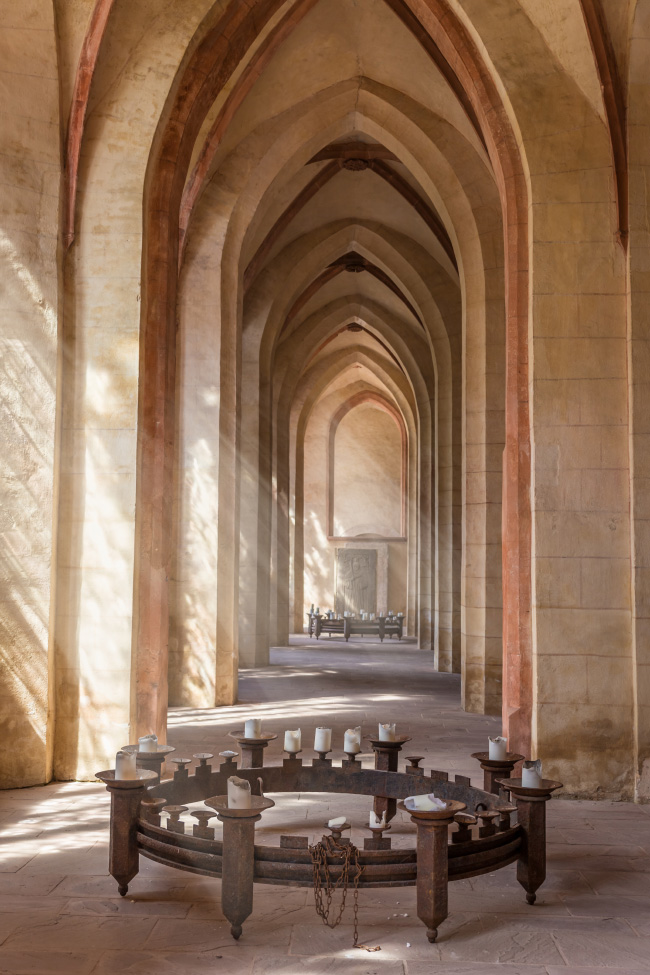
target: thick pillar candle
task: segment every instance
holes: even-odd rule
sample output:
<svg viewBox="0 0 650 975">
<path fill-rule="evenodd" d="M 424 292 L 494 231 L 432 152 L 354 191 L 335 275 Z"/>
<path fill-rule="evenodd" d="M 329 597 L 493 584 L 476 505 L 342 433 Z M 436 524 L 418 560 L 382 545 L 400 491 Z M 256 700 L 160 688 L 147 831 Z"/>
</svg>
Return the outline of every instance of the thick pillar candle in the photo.
<svg viewBox="0 0 650 975">
<path fill-rule="evenodd" d="M 489 760 L 505 760 L 507 753 L 507 738 L 498 735 L 497 737 L 488 739 L 489 743 Z"/>
<path fill-rule="evenodd" d="M 115 779 L 120 780 L 128 780 L 137 778 L 136 763 L 136 752 L 128 752 L 120 750 L 116 753 L 115 775 Z"/>
<path fill-rule="evenodd" d="M 375 810 L 370 810 L 369 819 L 369 824 L 370 828 L 386 828 L 387 825 L 386 820 L 386 811 L 384 810 L 380 819 L 374 811 Z"/>
<path fill-rule="evenodd" d="M 360 726 L 354 729 L 347 729 L 344 735 L 344 752 L 347 754 L 358 754 L 361 750 L 360 742 L 361 738 L 361 728 Z"/>
<path fill-rule="evenodd" d="M 251 808 L 251 786 L 248 781 L 232 775 L 227 781 L 228 808 L 246 809 Z"/>
<path fill-rule="evenodd" d="M 521 780 L 522 780 L 522 786 L 528 788 L 539 788 L 542 780 L 542 769 L 540 759 L 533 761 L 525 761 L 523 764 Z"/>
<path fill-rule="evenodd" d="M 379 740 L 384 741 L 395 741 L 395 730 L 396 726 L 395 723 L 379 723 Z"/>
<path fill-rule="evenodd" d="M 250 718 L 245 721 L 244 733 L 244 737 L 250 739 L 259 738 L 261 735 L 261 719 L 257 718 Z"/>
<path fill-rule="evenodd" d="M 284 751 L 295 753 L 300 751 L 301 747 L 301 728 L 294 731 L 289 730 L 285 731 L 284 742 Z"/>
<path fill-rule="evenodd" d="M 158 749 L 158 740 L 155 734 L 151 733 L 151 734 L 138 738 L 138 750 L 141 752 L 156 753 Z"/>
<path fill-rule="evenodd" d="M 328 752 L 331 748 L 331 742 L 332 730 L 328 728 L 322 728 L 318 727 L 315 732 L 314 745 L 314 751 L 319 752 Z"/>
</svg>

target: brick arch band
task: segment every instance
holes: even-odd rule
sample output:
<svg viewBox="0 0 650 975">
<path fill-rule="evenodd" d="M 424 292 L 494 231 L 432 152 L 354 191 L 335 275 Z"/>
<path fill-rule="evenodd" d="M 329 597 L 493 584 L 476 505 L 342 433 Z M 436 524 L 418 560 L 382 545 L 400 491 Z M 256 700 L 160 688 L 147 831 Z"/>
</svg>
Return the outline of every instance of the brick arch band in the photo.
<svg viewBox="0 0 650 975">
<path fill-rule="evenodd" d="M 150 156 L 145 187 L 141 351 L 142 372 L 139 411 L 139 460 L 134 621 L 135 647 L 134 715 L 137 728 L 165 727 L 168 614 L 167 577 L 171 556 L 172 478 L 175 431 L 175 357 L 180 211 L 193 146 L 209 109 L 257 37 L 283 5 L 283 0 L 250 0 L 246 5 L 234 0 L 220 18 L 213 10 L 204 22 L 202 39 L 188 56 L 160 121 Z M 531 595 L 530 436 L 528 394 L 528 271 L 527 190 L 522 162 L 508 115 L 488 70 L 472 38 L 445 0 L 391 0 L 390 4 L 454 87 L 467 113 L 476 118 L 491 159 L 501 199 L 505 244 L 506 304 L 506 438 L 503 497 L 504 658 L 504 724 L 514 747 L 527 753 L 530 739 L 532 687 L 530 599 Z M 236 405 L 234 396 L 225 404 L 222 436 L 224 464 L 235 463 Z M 312 7 L 315 0 L 298 0 L 275 29 L 279 44 Z M 236 374 L 237 341 L 227 341 L 222 348 L 221 375 Z M 249 86 L 262 68 L 252 60 L 236 84 Z M 232 477 L 219 499 L 237 510 L 235 481 Z M 273 45 L 270 39 L 263 47 L 266 58 Z"/>
<path fill-rule="evenodd" d="M 335 438 L 340 423 L 353 409 L 368 403 L 389 415 L 394 421 L 400 433 L 400 483 L 401 497 L 400 520 L 400 538 L 404 538 L 406 531 L 406 502 L 408 486 L 407 472 L 408 468 L 408 435 L 403 418 L 398 408 L 380 393 L 369 390 L 363 390 L 353 395 L 339 407 L 331 417 L 328 432 L 327 448 L 328 452 L 327 465 L 328 478 L 326 494 L 327 500 L 327 530 L 329 539 L 335 539 L 334 529 L 335 453 Z"/>
</svg>

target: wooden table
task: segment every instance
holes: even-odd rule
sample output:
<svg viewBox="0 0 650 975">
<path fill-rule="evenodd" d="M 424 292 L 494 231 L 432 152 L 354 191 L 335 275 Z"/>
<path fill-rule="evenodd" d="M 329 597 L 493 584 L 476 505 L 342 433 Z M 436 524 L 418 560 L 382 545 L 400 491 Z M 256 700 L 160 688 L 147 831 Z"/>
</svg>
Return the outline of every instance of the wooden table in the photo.
<svg viewBox="0 0 650 975">
<path fill-rule="evenodd" d="M 320 635 L 326 633 L 344 638 L 347 643 L 351 635 L 363 635 L 378 636 L 381 643 L 386 636 L 397 636 L 398 640 L 402 639 L 404 617 L 377 617 L 373 620 L 362 620 L 355 617 L 346 617 L 339 619 L 308 613 L 308 630 L 310 638 L 315 635 L 318 640 Z"/>
</svg>

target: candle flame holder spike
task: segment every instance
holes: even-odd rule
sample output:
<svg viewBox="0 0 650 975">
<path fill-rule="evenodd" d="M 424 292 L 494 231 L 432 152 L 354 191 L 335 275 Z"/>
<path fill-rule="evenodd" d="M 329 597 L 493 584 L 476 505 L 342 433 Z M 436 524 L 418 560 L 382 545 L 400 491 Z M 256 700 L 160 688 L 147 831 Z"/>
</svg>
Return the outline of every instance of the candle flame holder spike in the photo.
<svg viewBox="0 0 650 975">
<path fill-rule="evenodd" d="M 342 833 L 351 829 L 351 824 L 346 821 L 345 823 L 339 826 L 331 826 L 327 822 L 324 827 L 329 830 L 331 837 L 336 843 L 349 842 L 349 840 L 342 839 Z"/>
<path fill-rule="evenodd" d="M 321 763 L 328 766 L 331 766 L 332 760 L 326 757 L 333 752 L 331 748 L 325 751 L 318 751 L 314 750 L 318 756 L 318 759 L 314 759 L 312 763 Z"/>
<path fill-rule="evenodd" d="M 350 752 L 345 752 L 346 758 L 342 761 L 346 765 L 354 765 L 361 766 L 361 762 L 358 757 L 360 753 L 358 752 L 348 753 Z"/>
<path fill-rule="evenodd" d="M 389 850 L 392 848 L 391 837 L 384 837 L 383 834 L 391 829 L 391 824 L 381 826 L 369 826 L 363 827 L 371 832 L 371 838 L 364 838 L 364 850 L 371 851 Z"/>
</svg>

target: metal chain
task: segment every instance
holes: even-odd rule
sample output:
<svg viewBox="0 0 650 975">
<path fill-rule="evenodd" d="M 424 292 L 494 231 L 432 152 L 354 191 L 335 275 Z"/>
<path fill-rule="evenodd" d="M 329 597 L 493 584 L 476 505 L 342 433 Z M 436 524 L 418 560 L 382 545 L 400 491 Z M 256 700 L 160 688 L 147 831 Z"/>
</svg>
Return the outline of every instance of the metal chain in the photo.
<svg viewBox="0 0 650 975">
<path fill-rule="evenodd" d="M 332 929 L 342 922 L 350 880 L 350 868 L 354 866 L 353 887 L 353 946 L 370 951 L 381 950 L 377 947 L 373 948 L 358 943 L 358 895 L 359 881 L 364 868 L 359 862 L 359 850 L 351 843 L 339 843 L 331 836 L 324 836 L 320 842 L 309 848 L 313 866 L 313 876 L 316 912 L 325 924 Z M 339 888 L 343 892 L 337 916 L 331 921 L 333 895 Z M 338 862 L 336 866 L 340 864 L 341 870 L 338 879 L 332 881 L 328 857 Z"/>
</svg>

